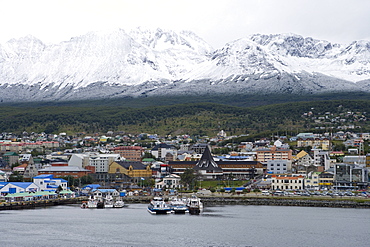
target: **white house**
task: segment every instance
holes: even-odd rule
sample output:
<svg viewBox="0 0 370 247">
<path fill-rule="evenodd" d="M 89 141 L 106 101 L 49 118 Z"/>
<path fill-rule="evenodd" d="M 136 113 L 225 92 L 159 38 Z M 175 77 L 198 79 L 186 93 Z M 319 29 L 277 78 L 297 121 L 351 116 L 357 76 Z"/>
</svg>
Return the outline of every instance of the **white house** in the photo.
<svg viewBox="0 0 370 247">
<path fill-rule="evenodd" d="M 63 190 L 67 190 L 68 185 L 68 181 L 60 178 L 53 178 L 55 177 L 51 174 L 42 174 L 44 175 L 40 175 L 33 178 L 34 183 L 38 186 L 41 191 L 53 191 L 57 190 L 58 187 L 61 186 Z"/>
<path fill-rule="evenodd" d="M 121 194 L 115 189 L 94 189 L 90 192 L 92 192 L 95 198 L 100 198 L 117 197 Z"/>
</svg>

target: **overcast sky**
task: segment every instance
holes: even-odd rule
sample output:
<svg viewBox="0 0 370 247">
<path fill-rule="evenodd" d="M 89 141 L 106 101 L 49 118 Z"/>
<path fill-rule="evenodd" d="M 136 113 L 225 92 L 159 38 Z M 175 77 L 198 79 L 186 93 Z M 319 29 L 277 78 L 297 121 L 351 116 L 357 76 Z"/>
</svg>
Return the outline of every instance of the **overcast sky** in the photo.
<svg viewBox="0 0 370 247">
<path fill-rule="evenodd" d="M 370 40 L 370 0 L 185 0 L 45 0 L 0 0 L 0 42 L 3 43 L 12 38 L 18 38 L 30 34 L 47 43 L 68 40 L 72 37 L 84 34 L 90 31 L 120 28 L 127 30 L 139 26 L 150 28 L 157 28 L 179 30 L 191 30 L 215 48 L 221 48 L 225 43 L 257 33 L 265 34 L 276 33 L 293 33 L 340 43 L 349 43 L 355 40 L 365 39 Z"/>
</svg>

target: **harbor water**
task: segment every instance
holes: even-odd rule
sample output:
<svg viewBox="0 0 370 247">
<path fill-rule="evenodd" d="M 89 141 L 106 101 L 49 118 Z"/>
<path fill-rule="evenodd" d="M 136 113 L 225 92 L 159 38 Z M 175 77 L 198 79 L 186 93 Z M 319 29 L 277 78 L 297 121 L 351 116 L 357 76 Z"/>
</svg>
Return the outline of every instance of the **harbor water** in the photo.
<svg viewBox="0 0 370 247">
<path fill-rule="evenodd" d="M 67 205 L 25 210 L 14 210 L 0 211 L 1 229 L 0 246 L 126 246 L 249 246 L 253 247 L 266 246 L 367 246 L 370 242 L 370 209 L 299 207 L 257 206 L 231 205 L 206 207 L 200 215 L 151 215 L 146 210 L 147 204 L 130 204 L 125 208 L 95 209 L 82 209 L 77 205 Z"/>
</svg>

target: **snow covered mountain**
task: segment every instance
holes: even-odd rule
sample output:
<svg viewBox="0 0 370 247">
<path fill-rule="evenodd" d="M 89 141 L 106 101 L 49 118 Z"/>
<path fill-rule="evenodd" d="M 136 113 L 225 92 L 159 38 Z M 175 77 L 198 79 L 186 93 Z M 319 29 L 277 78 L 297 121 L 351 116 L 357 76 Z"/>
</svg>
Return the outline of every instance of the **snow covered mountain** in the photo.
<svg viewBox="0 0 370 247">
<path fill-rule="evenodd" d="M 121 29 L 102 32 L 91 32 L 57 44 L 48 45 L 32 36 L 11 40 L 0 46 L 0 100 L 4 102 L 15 101 L 65 100 L 150 95 L 224 93 L 292 93 L 297 94 L 348 91 L 361 91 L 370 92 L 370 41 L 355 41 L 348 45 L 342 45 L 292 34 L 261 35 L 257 34 L 228 43 L 222 49 L 214 50 L 207 43 L 190 31 L 176 32 L 162 29 L 152 30 L 138 28 L 127 32 Z"/>
</svg>

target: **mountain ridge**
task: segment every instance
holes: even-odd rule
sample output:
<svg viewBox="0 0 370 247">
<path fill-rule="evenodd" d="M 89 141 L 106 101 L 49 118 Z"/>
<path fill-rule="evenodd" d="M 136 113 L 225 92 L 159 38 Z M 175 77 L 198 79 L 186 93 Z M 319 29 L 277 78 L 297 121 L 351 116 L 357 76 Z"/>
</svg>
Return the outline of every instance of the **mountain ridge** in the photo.
<svg viewBox="0 0 370 247">
<path fill-rule="evenodd" d="M 153 30 L 138 28 L 127 32 L 122 29 L 99 32 L 90 32 L 84 35 L 73 37 L 68 41 L 48 45 L 32 36 L 10 40 L 0 47 L 0 98 L 3 102 L 26 101 L 55 101 L 120 97 L 136 97 L 162 95 L 198 95 L 212 93 L 237 93 L 256 94 L 263 93 L 312 94 L 339 92 L 370 92 L 370 41 L 355 41 L 348 45 L 344 45 L 293 34 L 274 34 L 266 35 L 256 34 L 227 43 L 224 47 L 215 50 L 203 40 L 191 31 L 178 32 L 159 29 Z"/>
</svg>

